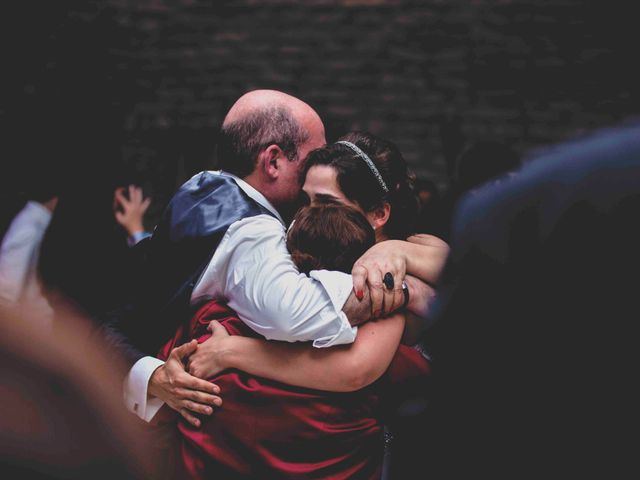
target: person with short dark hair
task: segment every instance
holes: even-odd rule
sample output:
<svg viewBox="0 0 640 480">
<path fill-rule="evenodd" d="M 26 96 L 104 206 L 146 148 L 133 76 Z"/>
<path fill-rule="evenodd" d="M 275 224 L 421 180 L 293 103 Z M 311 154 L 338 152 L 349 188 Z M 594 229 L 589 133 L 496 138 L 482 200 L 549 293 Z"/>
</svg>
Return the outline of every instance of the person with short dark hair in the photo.
<svg viewBox="0 0 640 480">
<path fill-rule="evenodd" d="M 291 254 L 293 260 L 301 273 L 309 274 L 313 270 L 334 270 L 350 273 L 354 263 L 375 243 L 375 232 L 364 216 L 355 208 L 330 200 L 326 200 L 320 203 L 303 207 L 297 213 L 287 233 L 287 248 Z"/>
</svg>

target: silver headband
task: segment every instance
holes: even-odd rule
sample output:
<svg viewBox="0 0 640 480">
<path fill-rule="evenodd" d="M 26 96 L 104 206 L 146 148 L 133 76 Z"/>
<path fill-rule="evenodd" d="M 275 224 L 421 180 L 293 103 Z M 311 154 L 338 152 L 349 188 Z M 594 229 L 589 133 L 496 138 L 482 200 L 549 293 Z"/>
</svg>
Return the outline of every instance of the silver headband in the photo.
<svg viewBox="0 0 640 480">
<path fill-rule="evenodd" d="M 350 142 L 346 141 L 337 141 L 336 144 L 342 144 L 347 146 L 351 149 L 360 157 L 364 160 L 367 165 L 378 181 L 381 187 L 386 194 L 389 190 L 381 175 L 373 162 L 366 153 L 365 153 L 358 147 L 354 144 Z"/>
</svg>

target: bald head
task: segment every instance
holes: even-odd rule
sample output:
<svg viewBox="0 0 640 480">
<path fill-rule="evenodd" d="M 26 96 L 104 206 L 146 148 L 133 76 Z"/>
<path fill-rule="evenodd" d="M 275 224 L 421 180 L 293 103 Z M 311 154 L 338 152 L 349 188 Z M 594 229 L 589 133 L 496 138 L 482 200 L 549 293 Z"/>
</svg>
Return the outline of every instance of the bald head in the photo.
<svg viewBox="0 0 640 480">
<path fill-rule="evenodd" d="M 243 95 L 236 101 L 227 114 L 223 123 L 223 128 L 229 124 L 240 121 L 259 112 L 275 108 L 281 108 L 290 112 L 293 117 L 298 120 L 303 120 L 314 119 L 321 122 L 320 117 L 308 104 L 297 98 L 280 91 L 272 90 L 254 90 Z"/>
<path fill-rule="evenodd" d="M 236 101 L 229 111 L 223 122 L 218 149 L 218 160 L 220 168 L 243 178 L 253 171 L 258 154 L 265 148 L 272 144 L 277 144 L 290 159 L 294 160 L 306 153 L 299 150 L 310 141 L 315 145 L 324 143 L 324 127 L 318 114 L 307 104 L 301 100 L 285 93 L 273 90 L 255 90 L 245 94 Z"/>
</svg>

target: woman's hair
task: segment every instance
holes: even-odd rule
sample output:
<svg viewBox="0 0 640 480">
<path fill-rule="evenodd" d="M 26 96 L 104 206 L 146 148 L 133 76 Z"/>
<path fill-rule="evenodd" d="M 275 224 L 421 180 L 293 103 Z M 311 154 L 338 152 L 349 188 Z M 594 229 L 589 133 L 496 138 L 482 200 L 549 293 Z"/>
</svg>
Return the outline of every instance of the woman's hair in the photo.
<svg viewBox="0 0 640 480">
<path fill-rule="evenodd" d="M 368 156 L 375 166 L 388 190 L 387 193 L 373 171 L 364 159 L 350 146 L 340 143 L 334 143 L 313 151 L 308 156 L 305 168 L 305 174 L 312 166 L 325 165 L 333 167 L 337 173 L 337 182 L 345 196 L 356 203 L 366 212 L 370 212 L 382 206 L 385 201 L 391 205 L 390 217 L 384 228 L 385 233 L 392 238 L 403 239 L 413 232 L 419 208 L 418 200 L 413 189 L 414 176 L 408 172 L 407 165 L 399 150 L 393 143 L 364 132 L 350 132 L 338 140 L 352 143 Z"/>
<path fill-rule="evenodd" d="M 294 262 L 301 273 L 307 273 L 312 270 L 324 269 L 342 271 L 346 273 L 350 273 L 354 263 L 363 253 L 375 243 L 375 232 L 364 216 L 355 208 L 335 201 L 325 200 L 324 201 L 303 207 L 296 214 L 287 234 L 287 247 L 291 254 Z"/>
</svg>

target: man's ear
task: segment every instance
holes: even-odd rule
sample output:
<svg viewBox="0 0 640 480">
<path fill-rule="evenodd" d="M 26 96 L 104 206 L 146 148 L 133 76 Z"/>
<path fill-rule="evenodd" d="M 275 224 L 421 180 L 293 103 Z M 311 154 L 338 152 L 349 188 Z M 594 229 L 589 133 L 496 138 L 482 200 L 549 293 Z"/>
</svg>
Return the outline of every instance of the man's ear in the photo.
<svg viewBox="0 0 640 480">
<path fill-rule="evenodd" d="M 388 222 L 390 215 L 391 208 L 389 202 L 384 202 L 382 205 L 367 213 L 367 217 L 373 228 L 377 230 L 381 228 Z"/>
<path fill-rule="evenodd" d="M 277 144 L 272 144 L 259 153 L 258 162 L 268 179 L 278 179 L 280 167 L 279 162 L 285 157 L 284 153 Z"/>
</svg>

